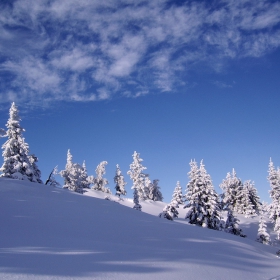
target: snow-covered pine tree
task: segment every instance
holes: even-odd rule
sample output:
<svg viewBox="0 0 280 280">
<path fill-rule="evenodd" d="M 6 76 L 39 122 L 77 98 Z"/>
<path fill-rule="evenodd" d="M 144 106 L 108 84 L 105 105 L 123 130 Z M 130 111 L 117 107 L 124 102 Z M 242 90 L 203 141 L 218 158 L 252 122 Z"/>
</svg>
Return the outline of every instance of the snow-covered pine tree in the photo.
<svg viewBox="0 0 280 280">
<path fill-rule="evenodd" d="M 59 173 L 64 179 L 64 183 L 63 188 L 66 188 L 72 191 L 78 192 L 79 193 L 83 193 L 83 172 L 84 172 L 83 168 L 80 164 L 71 162 L 73 158 L 72 156 L 69 149 L 68 148 L 67 155 L 67 160 L 65 168 L 66 169 L 59 172 Z"/>
<path fill-rule="evenodd" d="M 238 225 L 239 220 L 233 215 L 233 211 L 230 209 L 228 209 L 227 219 L 225 225 L 225 232 L 240 236 L 242 237 L 246 237 L 247 236 L 242 233 L 242 229 L 239 228 L 239 223 Z"/>
<path fill-rule="evenodd" d="M 105 166 L 109 163 L 106 161 L 102 161 L 97 167 L 95 171 L 96 172 L 96 176 L 93 181 L 93 185 L 91 188 L 95 190 L 101 191 L 105 193 L 111 194 L 111 193 L 110 189 L 105 185 L 108 185 L 108 180 L 105 178 L 102 177 L 106 174 Z"/>
<path fill-rule="evenodd" d="M 154 201 L 163 201 L 163 197 L 161 191 L 160 192 L 160 187 L 158 185 L 159 180 L 158 179 L 154 179 L 156 180 L 153 180 L 152 186 L 150 188 L 149 199 L 153 200 Z"/>
<path fill-rule="evenodd" d="M 184 197 L 182 193 L 182 188 L 179 181 L 177 181 L 177 183 L 173 193 L 171 202 L 175 202 L 179 204 L 183 205 L 185 200 L 184 201 Z"/>
<path fill-rule="evenodd" d="M 242 190 L 241 202 L 240 207 L 238 212 L 245 215 L 245 217 L 250 217 L 254 215 L 258 215 L 259 211 L 260 203 L 259 198 L 257 195 L 257 191 L 254 186 L 254 182 L 251 182 L 251 180 L 248 180 L 244 182 Z"/>
<path fill-rule="evenodd" d="M 140 158 L 140 154 L 135 151 L 133 155 L 133 161 L 130 165 L 130 169 L 127 173 L 130 177 L 133 182 L 133 184 L 132 189 L 137 190 L 138 194 L 138 199 L 143 200 L 147 199 L 147 192 L 146 188 L 145 179 L 148 175 L 142 172 L 147 168 L 140 163 L 144 160 Z"/>
<path fill-rule="evenodd" d="M 197 183 L 199 176 L 199 169 L 195 160 L 191 160 L 190 165 L 191 169 L 188 173 L 189 181 L 187 185 L 185 198 L 186 196 L 187 205 L 184 206 L 184 208 L 188 207 L 192 207 L 195 203 L 197 199 L 196 191 L 197 189 Z M 192 220 L 196 218 L 195 211 L 193 214 L 193 218 Z"/>
<path fill-rule="evenodd" d="M 4 162 L 0 170 L 3 174 L 0 176 L 10 178 L 24 180 L 28 180 L 34 182 L 42 183 L 40 176 L 40 172 L 36 164 L 32 166 L 30 160 L 29 151 L 29 147 L 22 135 L 25 130 L 21 127 L 20 123 L 21 119 L 20 120 L 18 109 L 14 102 L 13 102 L 9 111 L 9 118 L 6 125 L 7 131 L 4 136 L 8 136 L 8 140 L 2 145 Z M 37 161 L 37 159 L 33 154 L 33 159 Z M 36 166 L 36 170 L 32 169 Z"/>
<path fill-rule="evenodd" d="M 258 233 L 256 241 L 264 244 L 269 245 L 271 242 L 270 237 L 266 229 L 267 228 L 264 217 L 264 212 L 265 212 L 263 207 L 261 207 L 260 212 L 259 224 Z"/>
<path fill-rule="evenodd" d="M 205 167 L 202 161 L 201 162 L 199 170 L 195 161 L 190 161 L 191 171 L 188 173 L 190 180 L 187 186 L 186 200 L 190 203 L 184 207 L 191 207 L 187 214 L 185 218 L 190 222 L 188 223 L 194 224 L 212 229 L 219 230 L 221 229 L 220 225 L 221 217 L 219 205 L 219 199 L 218 195 L 214 189 L 210 175 L 206 171 Z"/>
<path fill-rule="evenodd" d="M 142 207 L 140 203 L 139 204 L 139 200 L 138 189 L 137 188 L 133 186 L 132 189 L 134 190 L 133 193 L 133 200 L 134 204 L 133 208 L 139 211 L 141 211 Z"/>
<path fill-rule="evenodd" d="M 67 186 L 63 186 L 66 187 L 70 190 L 73 191 L 80 193 L 83 193 L 83 188 L 82 177 L 83 169 L 81 165 L 77 163 L 73 163 L 71 167 L 70 171 L 68 175 L 69 180 Z"/>
<path fill-rule="evenodd" d="M 89 188 L 90 184 L 88 177 L 86 165 L 85 161 L 83 161 L 81 173 L 81 183 L 83 188 Z"/>
<path fill-rule="evenodd" d="M 277 171 L 276 170 L 273 163 L 271 159 L 270 158 L 269 167 L 269 171 L 268 180 L 270 183 L 271 190 L 269 191 L 272 202 L 269 206 L 269 217 L 272 221 L 274 224 L 274 230 L 277 234 L 278 236 L 278 240 L 280 240 L 280 172 L 279 167 Z"/>
<path fill-rule="evenodd" d="M 146 174 L 146 177 L 144 179 L 144 185 L 143 192 L 144 194 L 142 200 L 147 199 L 151 199 L 150 196 L 150 192 L 153 188 L 153 184 L 151 180 L 150 179 L 148 174 Z"/>
<path fill-rule="evenodd" d="M 229 195 L 229 191 L 231 184 L 231 174 L 232 173 L 228 172 L 225 179 L 224 178 L 221 184 L 220 183 L 220 188 L 221 188 L 223 192 L 220 196 L 221 197 L 220 206 L 221 209 L 224 209 L 231 206 L 230 201 L 231 196 Z"/>
<path fill-rule="evenodd" d="M 280 218 L 279 216 L 276 220 L 276 221 L 274 225 L 274 230 L 277 234 L 277 239 L 280 240 Z"/>
<path fill-rule="evenodd" d="M 67 154 L 67 160 L 65 168 L 65 170 L 61 170 L 59 173 L 64 180 L 64 186 L 62 187 L 67 188 L 68 188 L 68 185 L 70 185 L 70 180 L 69 175 L 71 171 L 72 167 L 73 164 L 72 159 L 73 158 L 71 154 L 70 149 L 68 149 Z"/>
<path fill-rule="evenodd" d="M 178 212 L 176 208 L 178 208 L 179 207 L 177 202 L 175 201 L 171 201 L 171 203 L 167 204 L 163 209 L 163 213 L 162 211 L 159 215 L 160 218 L 165 218 L 169 220 L 173 220 L 174 218 L 178 218 L 179 213 Z"/>
<path fill-rule="evenodd" d="M 32 181 L 37 181 L 39 183 L 43 184 L 43 181 L 41 179 L 41 172 L 38 167 L 36 163 L 38 162 L 38 158 L 33 154 L 29 155 L 31 156 L 28 156 L 33 172 L 33 177 Z"/>
<path fill-rule="evenodd" d="M 56 181 L 55 176 L 59 174 L 58 171 L 57 165 L 52 171 L 49 176 L 46 182 L 45 181 L 45 185 L 49 185 L 55 187 L 60 187 L 60 183 Z"/>
<path fill-rule="evenodd" d="M 122 174 L 121 170 L 119 165 L 117 163 L 116 167 L 116 171 L 114 179 L 114 183 L 117 185 L 115 187 L 116 191 L 116 195 L 120 197 L 120 195 L 126 195 L 125 184 L 126 186 L 127 182 L 125 182 L 124 177 Z"/>
<path fill-rule="evenodd" d="M 239 215 L 240 214 L 244 214 L 246 218 L 249 217 L 250 217 L 256 214 L 252 202 L 251 204 L 249 189 L 251 187 L 251 183 L 250 180 L 246 180 L 248 181 L 245 181 L 242 189 L 242 193 L 240 206 L 238 210 Z"/>
<path fill-rule="evenodd" d="M 230 209 L 237 212 L 240 212 L 241 205 L 242 205 L 241 201 L 242 197 L 242 191 L 243 187 L 241 179 L 237 178 L 237 176 L 235 171 L 233 168 L 232 174 L 228 173 L 226 177 L 220 185 L 220 187 L 223 191 L 223 193 L 221 196 L 221 204 L 224 209 Z"/>
<path fill-rule="evenodd" d="M 254 185 L 254 181 L 253 183 L 252 181 L 250 185 L 248 185 L 249 195 L 250 200 L 253 206 L 254 212 L 255 210 L 256 215 L 258 215 L 262 204 L 261 205 L 260 198 L 257 193 L 257 190 Z"/>
</svg>

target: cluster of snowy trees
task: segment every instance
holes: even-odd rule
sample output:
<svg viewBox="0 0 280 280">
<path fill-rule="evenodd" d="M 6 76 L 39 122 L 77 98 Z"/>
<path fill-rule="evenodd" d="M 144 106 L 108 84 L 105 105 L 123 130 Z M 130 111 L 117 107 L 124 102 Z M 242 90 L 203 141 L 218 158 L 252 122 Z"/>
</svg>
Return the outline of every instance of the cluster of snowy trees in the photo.
<svg viewBox="0 0 280 280">
<path fill-rule="evenodd" d="M 270 237 L 266 229 L 265 215 L 268 214 L 270 219 L 274 225 L 274 230 L 278 236 L 278 240 L 280 240 L 280 169 L 275 169 L 270 159 L 269 168 L 269 174 L 268 179 L 271 186 L 270 195 L 272 202 L 269 206 L 261 202 L 253 183 L 250 179 L 242 183 L 241 179 L 237 177 L 235 170 L 233 169 L 232 173 L 228 173 L 226 177 L 219 186 L 223 191 L 221 195 L 218 195 L 213 187 L 210 175 L 208 174 L 202 160 L 199 167 L 195 161 L 190 161 L 189 181 L 187 185 L 185 196 L 182 193 L 182 189 L 178 181 L 170 203 L 164 207 L 163 212 L 158 215 L 170 220 L 178 217 L 178 209 L 180 204 L 189 209 L 185 217 L 189 223 L 216 230 L 222 230 L 229 233 L 243 237 L 245 236 L 239 226 L 239 220 L 235 217 L 235 213 L 243 214 L 248 218 L 259 214 L 259 225 L 257 241 L 267 245 L 271 243 Z M 223 219 L 223 213 L 227 210 L 227 218 L 225 222 Z"/>
<path fill-rule="evenodd" d="M 247 217 L 253 216 L 258 214 L 261 206 L 260 199 L 254 186 L 254 182 L 250 180 L 245 181 L 243 185 L 241 179 L 237 177 L 235 170 L 233 169 L 232 173 L 228 173 L 226 177 L 221 184 L 220 187 L 223 191 L 221 198 L 221 203 L 223 208 L 228 208 L 240 214 L 244 214 Z"/>
<path fill-rule="evenodd" d="M 191 161 L 190 164 L 191 169 L 188 173 L 189 179 L 187 186 L 185 195 L 182 194 L 182 189 L 178 181 L 172 197 L 171 203 L 167 205 L 159 216 L 172 220 L 176 217 L 178 217 L 178 213 L 177 209 L 181 203 L 185 208 L 189 208 L 185 218 L 189 223 L 215 230 L 222 230 L 237 235 L 244 236 L 238 226 L 238 219 L 235 218 L 233 214 L 231 202 L 228 200 L 228 213 L 226 222 L 223 221 L 222 212 L 224 204 L 220 201 L 220 197 L 214 189 L 210 175 L 208 174 L 202 160 L 199 166 L 195 161 Z"/>
<path fill-rule="evenodd" d="M 58 173 L 63 177 L 64 181 L 63 187 L 76 192 L 83 193 L 84 189 L 90 188 L 94 190 L 100 191 L 108 194 L 112 194 L 110 190 L 107 186 L 109 181 L 105 178 L 107 161 L 102 161 L 97 167 L 95 171 L 97 176 L 89 175 L 88 176 L 85 162 L 81 165 L 72 161 L 73 157 L 68 149 L 67 156 L 66 168 Z M 156 201 L 162 201 L 163 197 L 158 184 L 159 180 L 158 179 L 151 181 L 148 174 L 142 173 L 146 168 L 141 164 L 142 160 L 139 153 L 134 152 L 133 157 L 133 161 L 128 172 L 132 180 L 133 184 L 132 188 L 134 191 L 134 208 L 138 210 L 142 208 L 138 200 L 146 200 L 148 199 Z M 127 192 L 125 188 L 126 184 L 119 165 L 117 163 L 114 179 L 116 195 L 120 197 L 121 195 L 125 196 Z"/>
<path fill-rule="evenodd" d="M 268 214 L 274 226 L 274 230 L 280 239 L 280 169 L 275 167 L 270 158 L 268 179 L 271 188 L 270 195 L 272 201 L 270 205 L 262 204 L 252 181 L 248 180 L 243 183 L 234 170 L 226 175 L 220 186 L 223 193 L 219 196 L 214 189 L 210 175 L 208 174 L 202 161 L 199 166 L 195 161 L 190 161 L 189 181 L 184 195 L 179 181 L 176 185 L 171 202 L 164 207 L 163 211 L 159 216 L 172 220 L 178 216 L 178 209 L 180 205 L 189 209 L 185 217 L 189 223 L 216 230 L 222 230 L 237 235 L 244 236 L 238 225 L 238 220 L 233 213 L 243 214 L 247 217 L 259 215 L 259 228 L 257 241 L 268 245 L 271 241 L 266 229 L 265 215 Z M 20 119 L 17 106 L 13 102 L 9 111 L 9 118 L 6 125 L 7 130 L 0 129 L 0 137 L 8 137 L 7 141 L 2 146 L 3 164 L 0 169 L 2 177 L 6 177 L 14 179 L 25 180 L 42 184 L 41 173 L 37 165 L 38 159 L 35 155 L 30 153 L 28 145 L 22 135 L 24 131 L 20 124 Z M 80 193 L 89 188 L 111 194 L 108 184 L 108 180 L 105 178 L 107 161 L 102 161 L 95 170 L 96 176 L 88 175 L 85 162 L 81 165 L 73 162 L 73 157 L 68 149 L 65 169 L 58 172 L 57 166 L 53 169 L 47 180 L 45 185 L 57 186 L 61 185 L 55 179 L 56 175 L 60 175 L 64 180 L 63 188 Z M 141 201 L 145 200 L 162 201 L 163 197 L 160 188 L 158 179 L 150 180 L 149 175 L 144 172 L 147 168 L 142 165 L 140 154 L 135 151 L 132 156 L 133 160 L 127 173 L 132 181 L 134 209 L 142 211 Z M 126 184 L 119 165 L 117 165 L 114 179 L 116 196 L 126 195 Z M 222 211 L 227 211 L 227 220 L 223 222 Z"/>
<path fill-rule="evenodd" d="M 102 161 L 97 167 L 95 171 L 96 175 L 97 176 L 89 175 L 88 176 L 85 160 L 81 166 L 79 163 L 73 163 L 73 157 L 68 149 L 67 155 L 67 159 L 65 169 L 59 172 L 63 179 L 64 179 L 64 183 L 63 188 L 80 193 L 84 193 L 84 189 L 92 188 L 91 189 L 104 192 L 105 193 L 111 194 L 111 190 L 107 187 L 108 181 L 104 176 L 106 173 L 106 169 L 107 161 Z M 119 165 L 117 165 L 116 175 L 114 178 L 116 185 L 116 194 L 120 196 L 121 194 L 126 196 L 126 192 L 125 187 L 126 183 L 120 169 Z"/>
</svg>

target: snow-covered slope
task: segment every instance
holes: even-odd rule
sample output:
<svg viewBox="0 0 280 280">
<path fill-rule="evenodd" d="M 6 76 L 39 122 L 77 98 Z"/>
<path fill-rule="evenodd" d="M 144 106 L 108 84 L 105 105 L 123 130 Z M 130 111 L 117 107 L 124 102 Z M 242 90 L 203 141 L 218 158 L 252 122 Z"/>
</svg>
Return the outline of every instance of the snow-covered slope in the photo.
<svg viewBox="0 0 280 280">
<path fill-rule="evenodd" d="M 280 259 L 275 256 L 277 248 L 260 244 L 247 238 L 243 238 L 224 233 L 166 220 L 146 213 L 140 212 L 115 202 L 79 194 L 39 184 L 0 178 L 0 219 L 1 223 L 0 234 L 0 279 L 134 279 L 280 279 Z M 146 202 L 142 209 L 153 209 L 153 202 Z M 165 204 L 155 203 L 157 208 L 161 210 Z M 122 203 L 129 205 L 130 201 L 125 199 Z M 94 192 L 86 194 L 94 196 Z"/>
</svg>

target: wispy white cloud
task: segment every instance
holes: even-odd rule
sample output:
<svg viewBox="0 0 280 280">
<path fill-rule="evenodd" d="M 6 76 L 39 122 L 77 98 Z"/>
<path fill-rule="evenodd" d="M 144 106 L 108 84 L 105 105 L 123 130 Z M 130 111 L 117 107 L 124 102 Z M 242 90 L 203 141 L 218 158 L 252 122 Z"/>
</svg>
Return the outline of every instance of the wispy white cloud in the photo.
<svg viewBox="0 0 280 280">
<path fill-rule="evenodd" d="M 58 69 L 70 70 L 71 71 L 81 72 L 93 67 L 94 65 L 94 58 L 90 55 L 90 51 L 84 51 L 81 46 L 76 46 L 73 50 L 61 51 L 62 50 L 52 52 L 53 59 L 51 59 L 51 64 Z"/>
<path fill-rule="evenodd" d="M 59 86 L 61 82 L 61 79 L 58 74 L 53 71 L 41 60 L 34 57 L 26 57 L 19 61 L 7 61 L 2 64 L 4 70 L 12 72 L 16 76 L 13 82 L 16 86 L 30 89 L 37 92 L 39 94 L 43 94 L 45 91 L 50 89 L 55 91 Z"/>
<path fill-rule="evenodd" d="M 79 0 L 50 0 L 18 0 L 8 4 L 0 3 L 0 68 L 2 81 L 0 102 L 13 99 L 42 102 L 48 100 L 95 101 L 108 99 L 117 94 L 130 97 L 139 97 L 154 91 L 170 91 L 176 89 L 176 85 L 186 83 L 180 80 L 181 74 L 192 70 L 193 65 L 199 63 L 207 65 L 217 71 L 222 69 L 225 61 L 247 57 L 260 57 L 280 46 L 280 5 L 279 1 L 223 0 L 213 3 L 206 1 L 188 1 L 178 4 L 163 0 L 153 1 L 131 0 L 109 0 L 105 1 Z"/>
<path fill-rule="evenodd" d="M 234 83 L 235 85 L 235 82 L 231 83 L 233 84 L 226 83 L 222 81 L 212 81 L 212 85 L 213 84 L 220 88 L 224 89 L 228 88 L 232 88 L 233 86 Z"/>
</svg>

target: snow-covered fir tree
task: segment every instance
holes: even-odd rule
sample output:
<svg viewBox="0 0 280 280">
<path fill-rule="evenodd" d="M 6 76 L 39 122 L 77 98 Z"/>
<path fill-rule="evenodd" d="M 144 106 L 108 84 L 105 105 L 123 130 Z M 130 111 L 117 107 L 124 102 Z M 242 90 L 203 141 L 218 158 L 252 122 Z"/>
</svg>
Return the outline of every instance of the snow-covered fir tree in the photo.
<svg viewBox="0 0 280 280">
<path fill-rule="evenodd" d="M 247 187 L 249 192 L 249 197 L 256 215 L 258 215 L 262 205 L 260 201 L 260 198 L 257 193 L 257 190 L 254 185 L 254 182 L 251 182 L 251 180 Z M 244 185 L 245 187 L 245 184 Z"/>
<path fill-rule="evenodd" d="M 10 178 L 24 180 L 28 180 L 34 182 L 42 183 L 41 178 L 40 180 L 41 173 L 36 164 L 38 160 L 34 155 L 29 156 L 29 147 L 22 135 L 25 130 L 21 127 L 20 123 L 21 119 L 20 120 L 18 109 L 14 102 L 13 102 L 9 111 L 9 118 L 6 125 L 7 130 L 4 136 L 8 136 L 8 140 L 2 145 L 4 162 L 0 170 L 3 174 L 0 176 Z M 31 164 L 30 159 L 32 162 Z"/>
<path fill-rule="evenodd" d="M 147 190 L 145 182 L 145 179 L 148 175 L 142 172 L 147 168 L 140 163 L 144 160 L 140 158 L 140 154 L 135 151 L 133 155 L 133 161 L 130 165 L 130 169 L 127 173 L 130 177 L 133 182 L 133 184 L 132 189 L 137 190 L 138 195 L 138 199 L 143 200 L 147 199 Z"/>
<path fill-rule="evenodd" d="M 148 196 L 150 196 L 150 192 L 153 188 L 153 184 L 151 180 L 150 179 L 148 174 L 146 174 L 146 177 L 144 179 L 144 185 L 143 192 L 144 194 L 142 200 L 147 199 L 152 199 Z"/>
<path fill-rule="evenodd" d="M 83 193 L 83 186 L 84 188 L 83 181 L 83 175 L 84 171 L 82 166 L 80 164 L 71 162 L 73 158 L 72 156 L 69 149 L 68 148 L 67 155 L 67 161 L 66 163 L 65 170 L 60 171 L 59 173 L 64 179 L 64 183 L 63 188 L 66 188 L 72 191 L 78 192 L 79 193 Z"/>
<path fill-rule="evenodd" d="M 153 200 L 154 201 L 163 201 L 163 197 L 158 184 L 159 180 L 158 179 L 154 179 L 152 184 L 149 190 L 150 191 L 149 194 L 149 199 Z"/>
<path fill-rule="evenodd" d="M 225 232 L 229 233 L 243 237 L 245 237 L 247 236 L 242 233 L 242 230 L 239 226 L 238 221 L 239 223 L 239 219 L 237 219 L 234 215 L 232 210 L 230 209 L 228 209 L 227 219 L 225 225 Z"/>
<path fill-rule="evenodd" d="M 67 159 L 66 163 L 65 170 L 61 170 L 59 173 L 64 180 L 64 186 L 66 189 L 69 184 L 70 186 L 70 177 L 69 177 L 72 167 L 73 164 L 72 160 L 73 158 L 69 148 L 68 150 L 67 153 Z"/>
<path fill-rule="evenodd" d="M 176 208 L 178 208 L 179 207 L 177 202 L 175 201 L 171 201 L 171 203 L 167 204 L 164 208 L 163 210 L 159 215 L 160 218 L 165 218 L 169 220 L 173 220 L 174 218 L 178 218 L 179 213 L 178 212 Z"/>
<path fill-rule="evenodd" d="M 111 194 L 111 193 L 110 189 L 105 185 L 108 185 L 108 180 L 105 178 L 102 177 L 106 174 L 105 166 L 108 164 L 107 161 L 102 161 L 97 167 L 95 171 L 96 173 L 96 177 L 90 177 L 90 183 L 93 183 L 92 189 L 100 191 Z"/>
<path fill-rule="evenodd" d="M 83 193 L 83 186 L 82 177 L 83 169 L 81 165 L 77 163 L 73 163 L 72 165 L 69 173 L 68 176 L 69 181 L 68 181 L 67 185 L 64 185 L 64 188 L 68 188 L 69 190 L 74 191 L 79 193 Z"/>
<path fill-rule="evenodd" d="M 90 184 L 87 172 L 86 164 L 85 161 L 83 161 L 81 175 L 81 183 L 83 188 L 89 188 Z"/>
<path fill-rule="evenodd" d="M 37 181 L 39 183 L 43 183 L 43 181 L 41 179 L 41 172 L 38 167 L 36 163 L 38 162 L 38 158 L 33 154 L 29 155 L 31 156 L 28 156 L 33 172 L 33 177 L 32 181 Z"/>
<path fill-rule="evenodd" d="M 127 182 L 125 182 L 124 177 L 122 174 L 121 170 L 119 165 L 117 163 L 116 167 L 116 171 L 114 179 L 115 187 L 116 191 L 116 195 L 120 197 L 120 195 L 126 195 L 125 184 L 126 186 Z"/>
<path fill-rule="evenodd" d="M 280 218 L 278 217 L 275 222 L 274 226 L 274 230 L 277 234 L 277 239 L 280 240 Z"/>
<path fill-rule="evenodd" d="M 173 193 L 171 202 L 175 202 L 179 204 L 179 205 L 183 205 L 185 200 L 184 197 L 184 195 L 182 193 L 182 188 L 179 181 L 177 181 L 177 183 Z"/>
<path fill-rule="evenodd" d="M 188 203 L 185 207 L 189 207 L 190 208 L 185 218 L 190 222 L 188 223 L 194 224 L 216 230 L 220 230 L 221 218 L 219 203 L 219 199 L 218 195 L 214 189 L 210 175 L 206 171 L 205 166 L 201 160 L 200 169 L 195 161 L 190 161 L 191 171 L 188 173 L 190 180 L 187 186 L 186 201 L 187 199 Z"/>
<path fill-rule="evenodd" d="M 263 207 L 261 207 L 260 212 L 259 225 L 258 229 L 258 233 L 256 241 L 264 244 L 269 245 L 271 243 L 270 236 L 268 233 L 266 228 L 267 228 L 264 216 L 265 211 Z"/>
<path fill-rule="evenodd" d="M 246 217 L 250 217 L 254 215 L 258 215 L 260 206 L 260 203 L 259 198 L 257 194 L 257 191 L 254 186 L 254 182 L 251 182 L 251 180 L 248 180 L 244 182 L 242 190 L 242 194 L 240 202 L 240 206 L 238 210 L 238 213 L 246 215 L 244 216 Z"/>
<path fill-rule="evenodd" d="M 133 200 L 134 204 L 133 208 L 139 211 L 141 211 L 142 207 L 140 203 L 139 204 L 139 200 L 138 189 L 137 188 L 133 186 L 132 189 L 134 190 L 133 193 Z"/>
<path fill-rule="evenodd" d="M 277 234 L 278 236 L 278 240 L 280 240 L 280 172 L 279 168 L 276 170 L 273 163 L 271 159 L 270 160 L 268 173 L 269 171 L 268 179 L 270 183 L 271 190 L 269 191 L 272 202 L 269 206 L 269 217 L 272 221 L 274 224 L 274 230 Z"/>
<path fill-rule="evenodd" d="M 230 209 L 234 211 L 238 212 L 242 211 L 240 210 L 242 203 L 241 201 L 242 197 L 242 193 L 243 187 L 241 179 L 237 178 L 237 176 L 235 171 L 233 168 L 232 174 L 228 173 L 227 174 L 226 179 L 224 179 L 220 185 L 220 187 L 223 191 L 222 195 L 221 196 L 221 202 L 222 208 L 226 209 Z"/>
<path fill-rule="evenodd" d="M 251 183 L 248 179 L 248 181 L 245 181 L 242 190 L 242 194 L 238 211 L 239 214 L 244 214 L 246 218 L 247 217 L 250 217 L 254 215 L 255 213 L 253 205 L 251 202 L 250 198 L 249 187 L 251 187 Z"/>
<path fill-rule="evenodd" d="M 60 183 L 58 182 L 57 181 L 55 177 L 55 176 L 59 174 L 57 166 L 52 170 L 52 171 L 49 176 L 45 183 L 45 185 L 49 185 L 55 187 L 60 187 Z"/>
</svg>

